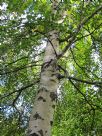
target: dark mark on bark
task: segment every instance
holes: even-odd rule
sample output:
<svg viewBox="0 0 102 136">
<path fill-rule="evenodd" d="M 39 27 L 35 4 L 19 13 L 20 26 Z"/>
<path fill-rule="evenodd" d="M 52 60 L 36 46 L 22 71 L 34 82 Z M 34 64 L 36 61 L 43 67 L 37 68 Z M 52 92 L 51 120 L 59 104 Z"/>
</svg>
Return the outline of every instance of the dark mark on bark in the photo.
<svg viewBox="0 0 102 136">
<path fill-rule="evenodd" d="M 59 79 L 59 80 L 65 77 L 65 76 L 58 73 L 56 75 L 57 79 Z"/>
<path fill-rule="evenodd" d="M 49 69 L 49 71 L 53 73 L 55 70 L 53 69 Z M 52 75 L 53 75 L 53 74 L 52 73 Z"/>
<path fill-rule="evenodd" d="M 55 80 L 53 79 L 51 79 L 49 80 L 55 83 Z"/>
<path fill-rule="evenodd" d="M 41 136 L 45 136 L 43 134 L 43 130 L 40 130 L 38 131 Z"/>
<path fill-rule="evenodd" d="M 50 125 L 52 126 L 53 125 L 53 121 L 50 121 Z"/>
<path fill-rule="evenodd" d="M 52 108 L 55 109 L 55 105 L 52 105 Z"/>
<path fill-rule="evenodd" d="M 51 92 L 50 95 L 51 100 L 53 101 L 57 100 L 57 96 L 56 92 Z"/>
<path fill-rule="evenodd" d="M 56 76 L 56 73 L 52 73 L 51 76 Z"/>
<path fill-rule="evenodd" d="M 29 134 L 33 131 L 31 129 L 28 129 L 27 133 Z"/>
<path fill-rule="evenodd" d="M 51 60 L 42 64 L 41 70 L 43 73 L 45 69 L 48 68 L 53 60 L 52 58 Z"/>
<path fill-rule="evenodd" d="M 34 113 L 36 114 L 32 117 L 36 120 L 39 119 L 44 120 L 38 113 Z"/>
<path fill-rule="evenodd" d="M 47 133 L 47 130 L 44 132 Z"/>
<path fill-rule="evenodd" d="M 38 99 L 40 101 L 46 102 L 46 100 L 41 96 L 39 96 Z"/>
<path fill-rule="evenodd" d="M 40 136 L 38 134 L 34 133 L 33 133 L 28 136 Z"/>
<path fill-rule="evenodd" d="M 47 92 L 49 91 L 45 88 L 43 87 L 39 89 L 38 92 L 38 93 L 43 92 Z"/>
</svg>

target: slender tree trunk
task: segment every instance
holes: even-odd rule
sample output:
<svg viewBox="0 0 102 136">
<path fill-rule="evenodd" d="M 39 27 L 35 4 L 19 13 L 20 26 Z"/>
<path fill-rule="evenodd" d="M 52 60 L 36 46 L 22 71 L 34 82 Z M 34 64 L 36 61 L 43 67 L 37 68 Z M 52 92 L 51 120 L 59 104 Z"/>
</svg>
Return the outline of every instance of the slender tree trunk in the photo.
<svg viewBox="0 0 102 136">
<path fill-rule="evenodd" d="M 57 77 L 58 73 L 57 66 L 57 56 L 59 48 L 58 34 L 57 30 L 53 30 L 49 32 L 49 42 L 48 42 L 46 47 L 44 60 L 43 65 L 41 71 L 40 83 L 38 93 L 36 97 L 35 102 L 33 107 L 32 112 L 29 123 L 28 136 L 51 136 L 51 128 L 53 123 L 53 119 L 54 111 L 56 103 L 57 93 L 58 84 L 59 82 Z M 52 5 L 53 13 L 55 13 L 56 7 L 58 5 L 58 1 L 57 0 L 53 0 Z"/>
</svg>

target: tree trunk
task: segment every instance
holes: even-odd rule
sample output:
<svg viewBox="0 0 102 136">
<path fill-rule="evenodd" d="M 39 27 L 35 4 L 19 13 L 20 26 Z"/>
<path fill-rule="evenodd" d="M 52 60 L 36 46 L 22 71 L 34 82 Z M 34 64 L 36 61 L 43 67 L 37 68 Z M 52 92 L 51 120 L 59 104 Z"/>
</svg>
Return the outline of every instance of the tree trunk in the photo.
<svg viewBox="0 0 102 136">
<path fill-rule="evenodd" d="M 35 100 L 34 106 L 32 110 L 32 112 L 29 123 L 28 136 L 51 136 L 51 128 L 53 123 L 53 119 L 54 111 L 56 103 L 57 93 L 58 84 L 59 82 L 57 77 L 58 73 L 57 64 L 57 57 L 59 45 L 58 37 L 58 33 L 57 30 L 53 30 L 49 32 L 49 40 L 46 47 L 44 60 L 43 65 L 41 71 L 40 83 L 38 93 Z M 58 1 L 54 0 L 52 1 L 52 5 L 53 13 L 56 14 L 56 6 L 58 5 Z"/>
</svg>

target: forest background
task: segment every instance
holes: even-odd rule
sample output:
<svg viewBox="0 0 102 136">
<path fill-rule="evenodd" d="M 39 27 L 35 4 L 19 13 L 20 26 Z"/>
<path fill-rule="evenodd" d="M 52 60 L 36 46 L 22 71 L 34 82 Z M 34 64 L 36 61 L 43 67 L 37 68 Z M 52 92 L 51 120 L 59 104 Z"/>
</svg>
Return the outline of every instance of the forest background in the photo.
<svg viewBox="0 0 102 136">
<path fill-rule="evenodd" d="M 55 9 L 56 13 L 55 15 L 52 11 L 53 0 L 7 0 L 3 1 L 1 0 L 0 3 L 0 117 L 1 119 L 0 124 L 1 136 L 24 136 L 27 131 L 29 119 L 32 109 L 34 101 L 37 95 L 39 86 L 42 69 L 44 62 L 45 51 L 48 43 L 52 44 L 50 40 L 49 32 L 53 30 L 58 30 L 59 54 L 54 49 L 53 45 L 51 45 L 53 49 L 57 59 L 58 74 L 55 76 L 58 78 L 59 84 L 57 90 L 57 100 L 54 115 L 54 119 L 52 129 L 52 136 L 102 136 L 102 1 L 100 0 L 87 1 L 81 0 L 66 0 L 58 1 L 58 4 Z"/>
</svg>

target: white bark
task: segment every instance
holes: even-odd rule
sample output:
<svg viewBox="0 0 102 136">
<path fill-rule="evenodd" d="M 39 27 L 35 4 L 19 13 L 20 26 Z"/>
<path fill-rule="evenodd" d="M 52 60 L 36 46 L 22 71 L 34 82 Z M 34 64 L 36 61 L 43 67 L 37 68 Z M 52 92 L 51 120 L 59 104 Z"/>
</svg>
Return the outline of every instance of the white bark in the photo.
<svg viewBox="0 0 102 136">
<path fill-rule="evenodd" d="M 58 84 L 59 82 L 57 76 L 57 71 L 58 73 L 57 66 L 57 55 L 59 51 L 58 50 L 59 45 L 58 36 L 58 32 L 55 30 L 51 30 L 53 31 L 49 32 L 49 41 L 46 47 L 44 61 L 41 71 L 40 84 L 39 90 L 35 100 L 34 106 L 32 110 L 32 113 L 30 118 L 29 125 L 28 136 L 51 136 L 51 129 L 53 122 L 53 116 L 56 103 L 57 93 Z M 56 14 L 56 6 L 58 5 L 58 1 L 57 0 L 53 0 L 52 9 L 53 7 L 53 13 Z"/>
</svg>

